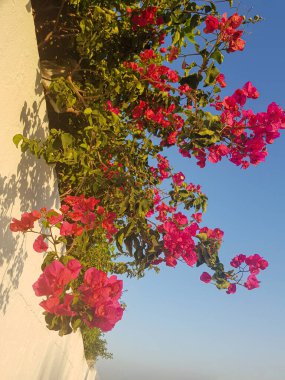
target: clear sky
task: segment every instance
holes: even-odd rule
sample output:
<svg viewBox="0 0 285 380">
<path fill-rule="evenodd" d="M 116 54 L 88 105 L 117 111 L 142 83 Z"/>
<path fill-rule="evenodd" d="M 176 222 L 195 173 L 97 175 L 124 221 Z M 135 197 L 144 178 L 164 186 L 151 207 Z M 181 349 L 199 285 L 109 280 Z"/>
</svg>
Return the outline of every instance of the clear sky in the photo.
<svg viewBox="0 0 285 380">
<path fill-rule="evenodd" d="M 265 163 L 244 171 L 225 161 L 215 165 L 209 163 L 205 169 L 199 169 L 194 163 L 171 152 L 168 156 L 177 170 L 185 173 L 188 182 L 199 183 L 209 199 L 209 206 L 203 221 L 208 227 L 220 227 L 225 233 L 221 256 L 226 263 L 237 253 L 251 254 L 258 253 L 269 260 L 270 266 L 260 277 L 261 288 L 251 291 L 239 288 L 235 295 L 229 295 L 199 281 L 199 276 L 205 268 L 193 269 L 180 263 L 176 268 L 164 268 L 159 275 L 150 272 L 143 280 L 125 281 L 124 300 L 127 306 L 123 319 L 107 336 L 109 350 L 115 355 L 112 361 L 101 360 L 98 364 L 99 380 L 274 380 L 285 380 L 285 374 L 285 206 L 285 178 L 284 174 L 285 154 L 285 130 L 282 137 L 269 147 L 269 155 Z M 261 95 L 251 106 L 256 111 L 264 110 L 270 102 L 274 101 L 285 108 L 284 90 L 285 84 L 285 0 L 241 0 L 240 13 L 245 13 L 253 6 L 253 14 L 259 14 L 266 18 L 263 22 L 250 28 L 251 33 L 246 35 L 247 46 L 244 52 L 227 55 L 222 70 L 228 83 L 225 94 L 229 94 L 249 80 L 257 87 Z"/>
</svg>

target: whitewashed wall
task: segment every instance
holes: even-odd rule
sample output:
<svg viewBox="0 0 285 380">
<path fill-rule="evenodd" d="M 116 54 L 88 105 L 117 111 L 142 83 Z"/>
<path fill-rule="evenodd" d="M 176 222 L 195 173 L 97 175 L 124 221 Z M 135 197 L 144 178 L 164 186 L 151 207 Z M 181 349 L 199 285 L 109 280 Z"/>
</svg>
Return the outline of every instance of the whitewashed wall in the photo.
<svg viewBox="0 0 285 380">
<path fill-rule="evenodd" d="M 38 67 L 38 57 L 32 13 L 30 3 L 25 0 L 0 0 L 0 380 L 94 380 L 96 375 L 95 369 L 89 370 L 84 358 L 82 340 L 80 334 L 73 334 L 62 338 L 46 328 L 42 311 L 38 304 L 40 299 L 34 295 L 31 285 L 39 277 L 42 255 L 32 251 L 33 236 L 28 235 L 23 238 L 22 234 L 12 234 L 8 227 L 12 217 L 20 217 L 22 212 L 42 207 L 56 207 L 58 203 L 57 185 L 52 170 L 44 163 L 27 154 L 23 155 L 12 143 L 12 139 L 15 134 L 23 132 L 27 135 L 42 138 L 46 135 L 48 123 Z"/>
</svg>

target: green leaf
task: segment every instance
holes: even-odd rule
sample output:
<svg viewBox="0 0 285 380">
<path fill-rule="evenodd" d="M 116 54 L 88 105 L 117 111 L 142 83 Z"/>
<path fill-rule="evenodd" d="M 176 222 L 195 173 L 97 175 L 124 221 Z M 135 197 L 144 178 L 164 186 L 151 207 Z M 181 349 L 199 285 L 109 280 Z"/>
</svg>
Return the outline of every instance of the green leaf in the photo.
<svg viewBox="0 0 285 380">
<path fill-rule="evenodd" d="M 87 115 L 93 114 L 92 113 L 92 109 L 91 108 L 87 108 L 84 110 L 84 114 Z"/>
<path fill-rule="evenodd" d="M 212 63 L 206 72 L 206 77 L 204 82 L 205 86 L 211 85 L 211 84 L 215 83 L 216 78 L 219 74 L 220 73 L 219 70 L 215 67 L 214 63 Z"/>
<path fill-rule="evenodd" d="M 174 35 L 172 43 L 175 44 L 180 40 L 180 31 L 178 30 L 177 29 Z"/>
<path fill-rule="evenodd" d="M 61 136 L 61 140 L 64 151 L 65 150 L 73 143 L 74 139 L 72 135 L 68 133 L 63 133 Z"/>
<path fill-rule="evenodd" d="M 74 332 L 81 326 L 82 322 L 81 318 L 73 318 L 71 321 L 71 325 Z"/>
<path fill-rule="evenodd" d="M 44 259 L 44 260 L 41 266 L 41 269 L 44 270 L 46 266 L 53 262 L 55 260 L 56 256 L 56 252 L 48 252 Z"/>
<path fill-rule="evenodd" d="M 180 84 L 187 84 L 193 89 L 197 89 L 198 86 L 201 80 L 203 79 L 201 75 L 199 77 L 197 73 L 193 73 L 195 74 L 190 74 L 190 75 L 181 79 Z"/>
<path fill-rule="evenodd" d="M 214 60 L 220 64 L 222 64 L 224 59 L 224 57 L 220 50 L 216 50 L 211 54 L 210 58 L 214 59 Z"/>
<path fill-rule="evenodd" d="M 23 139 L 23 135 L 21 134 L 16 134 L 13 138 L 13 143 L 16 145 L 17 149 L 19 144 Z"/>
</svg>

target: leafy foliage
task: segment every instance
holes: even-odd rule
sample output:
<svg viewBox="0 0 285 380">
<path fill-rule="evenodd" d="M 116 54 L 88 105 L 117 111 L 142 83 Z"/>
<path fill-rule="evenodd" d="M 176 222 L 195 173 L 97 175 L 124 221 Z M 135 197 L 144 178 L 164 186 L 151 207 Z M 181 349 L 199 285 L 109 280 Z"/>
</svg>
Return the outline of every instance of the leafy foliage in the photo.
<svg viewBox="0 0 285 380">
<path fill-rule="evenodd" d="M 206 265 L 214 272 L 213 276 L 204 276 L 205 282 L 213 281 L 218 288 L 233 293 L 235 284 L 242 284 L 240 279 L 232 270 L 226 272 L 217 254 L 224 234 L 221 230 L 198 226 L 207 207 L 207 199 L 198 186 L 187 184 L 183 173 L 174 173 L 164 155 L 169 147 L 176 146 L 184 157 L 195 157 L 199 166 L 204 167 L 207 160 L 218 163 L 225 155 L 234 163 L 244 168 L 263 161 L 267 153 L 265 144 L 273 142 L 284 122 L 284 111 L 273 103 L 266 112 L 255 115 L 243 109 L 247 99 L 256 99 L 260 95 L 250 82 L 230 96 L 222 99 L 217 95 L 226 85 L 220 67 L 226 54 L 244 50 L 241 27 L 260 20 L 259 16 L 248 20 L 236 13 L 228 18 L 220 13 L 214 1 L 197 2 L 186 0 L 121 1 L 113 0 L 62 0 L 60 5 L 54 0 L 45 5 L 40 0 L 33 0 L 43 79 L 47 99 L 51 127 L 49 137 L 44 141 L 34 140 L 18 134 L 13 141 L 24 152 L 28 150 L 38 158 L 43 157 L 48 164 L 55 165 L 62 200 L 66 195 L 95 197 L 108 215 L 113 215 L 112 221 L 106 219 L 104 227 L 113 225 L 113 232 L 111 238 L 100 228 L 88 228 L 76 236 L 70 235 L 60 241 L 65 244 L 69 257 L 83 262 L 85 269 L 94 267 L 107 273 L 125 274 L 131 277 L 142 277 L 147 269 L 159 270 L 159 263 L 174 266 L 181 260 L 192 266 Z M 84 329 L 85 349 L 88 355 L 106 354 L 96 329 L 88 334 Z M 265 269 L 266 265 L 257 257 L 251 268 Z M 251 279 L 243 285 L 250 288 L 259 286 L 257 280 Z M 55 259 L 52 252 L 47 254 L 43 268 Z M 88 345 L 93 339 L 97 340 L 96 353 Z M 183 209 L 190 211 L 188 218 L 182 213 Z M 175 60 L 179 70 L 170 67 Z M 49 328 L 59 329 L 51 323 Z M 231 7 L 233 2 L 225 1 Z"/>
</svg>

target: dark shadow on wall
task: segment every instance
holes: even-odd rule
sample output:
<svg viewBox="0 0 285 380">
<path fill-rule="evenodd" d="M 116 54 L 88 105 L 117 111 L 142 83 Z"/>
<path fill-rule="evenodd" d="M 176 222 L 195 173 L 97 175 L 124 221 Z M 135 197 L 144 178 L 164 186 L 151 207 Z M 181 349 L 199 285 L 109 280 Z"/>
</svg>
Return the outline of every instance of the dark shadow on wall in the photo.
<svg viewBox="0 0 285 380">
<path fill-rule="evenodd" d="M 13 217 L 19 219 L 22 214 L 13 212 L 13 207 L 17 201 L 17 207 L 21 213 L 30 211 L 44 207 L 50 208 L 55 206 L 55 202 L 58 198 L 58 188 L 56 182 L 51 188 L 50 181 L 52 177 L 52 168 L 45 163 L 43 159 L 38 159 L 27 152 L 21 155 L 20 161 L 17 167 L 17 174 L 9 178 L 0 176 L 0 266 L 3 276 L 0 280 L 0 311 L 5 313 L 8 305 L 11 291 L 19 287 L 19 281 L 24 269 L 24 264 L 28 254 L 34 254 L 34 252 L 27 252 L 25 248 L 25 239 L 22 234 L 15 234 L 10 231 L 9 225 Z M 26 101 L 23 107 L 20 117 L 21 124 L 23 125 L 23 130 L 22 134 L 27 137 L 44 140 L 47 134 L 47 124 L 48 120 L 45 110 L 40 108 L 46 107 L 44 96 L 39 102 L 33 102 L 30 106 Z M 42 88 L 40 82 L 40 76 L 37 72 L 35 91 L 38 96 L 42 92 Z"/>
<path fill-rule="evenodd" d="M 28 2 L 25 7 L 26 7 L 27 12 L 30 13 L 32 12 L 32 8 L 31 3 L 29 0 Z"/>
<path fill-rule="evenodd" d="M 0 310 L 5 314 L 9 299 L 11 290 L 18 287 L 20 277 L 23 271 L 24 262 L 26 258 L 26 254 L 24 252 L 24 239 L 20 236 L 14 236 L 10 230 L 9 227 L 12 217 L 11 215 L 15 200 L 17 196 L 17 184 L 16 175 L 13 175 L 10 179 L 6 177 L 0 177 L 0 243 L 1 247 L 0 248 L 0 267 L 4 269 L 0 284 Z"/>
</svg>

